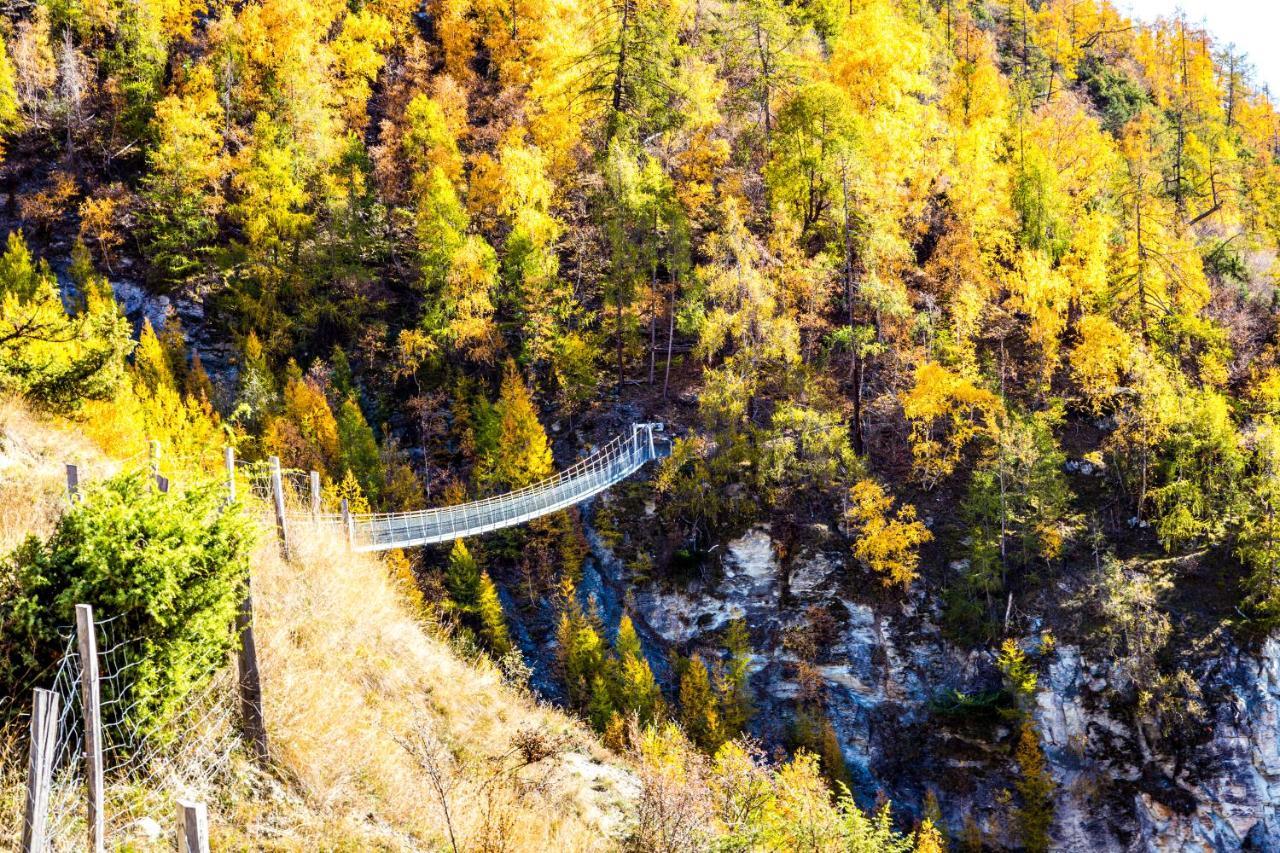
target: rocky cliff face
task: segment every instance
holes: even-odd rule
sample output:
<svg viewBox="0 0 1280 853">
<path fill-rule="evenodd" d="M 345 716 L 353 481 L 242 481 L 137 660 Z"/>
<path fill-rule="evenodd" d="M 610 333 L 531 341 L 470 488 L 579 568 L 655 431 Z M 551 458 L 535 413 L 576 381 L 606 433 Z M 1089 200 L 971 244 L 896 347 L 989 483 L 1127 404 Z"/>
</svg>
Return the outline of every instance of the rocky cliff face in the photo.
<svg viewBox="0 0 1280 853">
<path fill-rule="evenodd" d="M 199 353 L 204 367 L 222 398 L 217 403 L 229 405 L 234 398 L 235 383 L 238 372 L 234 347 L 207 322 L 204 302 L 199 294 L 181 292 L 170 295 L 151 292 L 135 274 L 136 264 L 127 258 L 122 258 L 108 276 L 114 295 L 122 311 L 131 323 L 136 337 L 146 321 L 158 332 L 163 329 L 170 316 L 177 316 L 182 324 L 186 340 L 193 353 Z M 65 304 L 71 304 L 80 295 L 72 278 L 70 248 L 63 243 L 53 243 L 46 256 L 57 279 Z"/>
<path fill-rule="evenodd" d="M 596 538 L 592 543 L 602 590 L 632 588 L 633 607 L 656 663 L 670 647 L 686 652 L 706 642 L 736 614 L 745 615 L 756 651 L 752 680 L 759 706 L 754 731 L 767 745 L 785 743 L 790 705 L 797 693 L 794 658 L 781 643 L 786 630 L 804 622 L 806 609 L 818 605 L 837 617 L 835 639 L 819 652 L 817 667 L 825 683 L 830 715 L 860 799 L 869 804 L 882 791 L 903 811 L 919 811 L 927 790 L 933 792 L 953 833 L 970 817 L 995 846 L 1017 847 L 1002 793 L 1013 786 L 1012 733 L 1008 720 L 994 713 L 978 719 L 957 719 L 940 711 L 938 700 L 959 690 L 974 695 L 1000 686 L 990 652 L 963 652 L 943 637 L 922 593 L 885 613 L 852 599 L 841 579 L 842 558 L 818 544 L 783 565 L 769 529 L 760 527 L 729 543 L 721 559 L 722 577 L 676 590 L 632 586 L 621 565 Z M 1092 660 L 1076 645 L 1064 643 L 1043 658 L 1034 712 L 1056 791 L 1055 848 L 1065 850 L 1280 850 L 1280 643 L 1273 639 L 1251 652 L 1232 644 L 1199 663 L 1195 674 L 1207 707 L 1204 728 L 1189 751 L 1172 760 L 1149 748 L 1132 713 L 1106 700 L 1117 677 L 1109 660 Z"/>
<path fill-rule="evenodd" d="M 1038 696 L 1037 717 L 1058 788 L 1056 837 L 1064 849 L 1192 851 L 1280 850 L 1280 643 L 1271 638 L 1255 653 L 1233 647 L 1204 663 L 1201 684 L 1205 694 L 1225 697 L 1210 704 L 1207 736 L 1182 765 L 1157 758 L 1140 762 L 1133 722 L 1110 716 L 1096 699 L 1108 682 L 1108 663 L 1087 661 L 1074 646 L 1058 648 Z M 1128 801 L 1116 797 L 1101 810 L 1097 798 L 1098 780 L 1109 780 L 1114 788 L 1133 789 Z M 1153 775 L 1162 785 L 1150 785 Z"/>
<path fill-rule="evenodd" d="M 1047 751 L 1059 784 L 1057 836 L 1065 849 L 1194 850 L 1280 850 L 1280 716 L 1280 643 L 1271 638 L 1253 653 L 1234 647 L 1202 663 L 1201 685 L 1206 696 L 1222 697 L 1210 705 L 1205 739 L 1181 765 L 1156 758 L 1145 764 L 1137 760 L 1138 750 L 1117 753 L 1100 747 L 1106 740 L 1134 741 L 1133 724 L 1110 716 L 1089 696 L 1098 692 L 1109 675 L 1106 663 L 1086 661 L 1074 647 L 1060 648 L 1040 691 L 1038 711 Z M 1089 777 L 1136 781 L 1131 801 L 1100 812 L 1089 794 Z M 1158 773 L 1165 791 L 1141 783 Z"/>
</svg>

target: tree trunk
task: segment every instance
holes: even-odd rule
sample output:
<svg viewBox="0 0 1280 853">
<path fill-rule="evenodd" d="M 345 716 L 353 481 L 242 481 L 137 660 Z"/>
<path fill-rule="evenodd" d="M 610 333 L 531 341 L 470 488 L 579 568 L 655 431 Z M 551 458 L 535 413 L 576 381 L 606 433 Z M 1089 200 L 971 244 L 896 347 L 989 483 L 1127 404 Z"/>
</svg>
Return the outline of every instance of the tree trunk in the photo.
<svg viewBox="0 0 1280 853">
<path fill-rule="evenodd" d="M 668 303 L 668 335 L 665 368 L 663 395 L 664 402 L 667 398 L 669 386 L 671 364 L 674 333 L 674 305 L 676 289 L 676 278 L 673 276 Z"/>
<path fill-rule="evenodd" d="M 620 26 L 618 54 L 612 87 L 611 106 L 612 110 L 606 131 L 606 146 L 611 142 L 617 130 L 618 122 L 622 107 L 628 52 L 628 40 L 632 6 L 632 0 L 622 0 L 622 18 Z"/>
<path fill-rule="evenodd" d="M 623 332 L 623 316 L 621 296 L 619 292 L 616 297 L 616 344 L 617 366 L 617 390 L 619 401 L 623 396 L 624 379 Z"/>
<path fill-rule="evenodd" d="M 1146 284 L 1145 280 L 1146 250 L 1143 236 L 1142 205 L 1143 181 L 1139 177 L 1135 199 L 1136 243 L 1138 263 L 1137 278 L 1137 289 L 1138 307 L 1141 333 L 1144 343 L 1150 343 L 1147 319 Z"/>
<path fill-rule="evenodd" d="M 853 448 L 856 455 L 862 456 L 864 452 L 864 439 L 862 418 L 864 362 L 859 350 L 855 347 L 854 351 L 853 388 Z"/>
<path fill-rule="evenodd" d="M 855 322 L 853 260 L 853 244 L 847 163 L 842 165 L 844 257 L 845 296 L 848 326 L 850 334 L 850 345 L 853 351 L 850 364 L 850 375 L 853 382 L 854 407 L 853 426 L 853 436 L 854 450 L 857 455 L 862 455 L 864 447 L 862 420 L 862 380 L 865 369 L 865 360 L 856 341 Z"/>
<path fill-rule="evenodd" d="M 650 320 L 649 324 L 650 338 L 650 351 L 648 384 L 652 386 L 655 381 L 656 359 L 656 320 L 657 302 L 656 279 L 657 264 L 655 260 L 651 267 L 651 275 L 649 301 L 649 308 Z"/>
</svg>

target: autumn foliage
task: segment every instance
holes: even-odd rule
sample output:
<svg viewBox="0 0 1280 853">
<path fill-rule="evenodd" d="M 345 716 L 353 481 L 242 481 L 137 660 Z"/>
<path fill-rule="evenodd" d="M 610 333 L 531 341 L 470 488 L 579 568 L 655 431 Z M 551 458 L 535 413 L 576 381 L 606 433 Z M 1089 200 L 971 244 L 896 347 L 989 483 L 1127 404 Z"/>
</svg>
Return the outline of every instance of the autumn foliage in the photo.
<svg viewBox="0 0 1280 853">
<path fill-rule="evenodd" d="M 787 564 L 821 538 L 842 596 L 873 575 L 881 601 L 932 608 L 953 640 L 991 648 L 1060 603 L 1057 588 L 1097 583 L 1109 560 L 1178 560 L 1221 579 L 1222 618 L 1265 631 L 1280 621 L 1280 301 L 1280 111 L 1244 56 L 1183 15 L 1133 22 L 1104 0 L 800 0 L 606 0 L 369 0 L 101 0 L 73 3 L 40 0 L 8 9 L 0 33 L 0 130 L 11 194 L 0 271 L 0 392 L 74 419 L 91 439 L 128 457 L 156 438 L 179 464 L 215 472 L 226 443 L 250 464 L 278 455 L 290 473 L 317 472 L 326 509 L 391 512 L 481 499 L 539 482 L 638 420 L 666 420 L 675 438 L 645 494 L 618 489 L 616 506 L 546 516 L 520 529 L 422 556 L 410 569 L 472 648 L 500 658 L 545 645 L 568 703 L 620 743 L 628 720 L 681 719 L 696 745 L 713 752 L 748 725 L 747 641 L 680 651 L 663 692 L 635 627 L 606 626 L 580 583 L 603 545 L 625 562 L 627 583 L 715 587 L 730 540 L 766 524 Z M 1018 730 L 1025 810 L 1043 806 L 1034 738 Z M 834 767 L 840 746 L 815 711 L 808 739 Z M 799 803 L 828 821 L 853 815 L 839 799 Z M 1044 814 L 1026 814 L 1027 847 L 1044 846 Z M 521 637 L 512 616 L 538 611 L 536 636 Z M 804 759 L 777 771 L 811 784 Z"/>
</svg>

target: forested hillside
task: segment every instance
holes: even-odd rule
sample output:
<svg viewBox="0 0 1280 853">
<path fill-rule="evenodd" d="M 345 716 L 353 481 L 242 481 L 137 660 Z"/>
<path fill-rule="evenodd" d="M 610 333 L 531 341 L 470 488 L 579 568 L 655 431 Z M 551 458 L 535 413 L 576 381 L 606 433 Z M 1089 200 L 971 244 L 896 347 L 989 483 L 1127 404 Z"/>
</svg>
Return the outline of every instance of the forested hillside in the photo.
<svg viewBox="0 0 1280 853">
<path fill-rule="evenodd" d="M 663 420 L 676 441 L 649 479 L 514 530 L 407 555 L 419 587 L 463 645 L 484 652 L 590 722 L 611 748 L 636 750 L 644 726 L 675 718 L 698 749 L 732 760 L 746 733 L 767 753 L 813 752 L 834 792 L 846 785 L 864 808 L 891 797 L 903 828 L 943 826 L 960 849 L 1102 849 L 1200 843 L 1219 849 L 1280 846 L 1280 756 L 1273 741 L 1280 612 L 1280 114 L 1240 53 L 1183 18 L 1133 22 L 1104 0 L 425 0 L 211 0 L 39 0 L 4 11 L 0 60 L 4 253 L 0 258 L 0 391 L 77 423 L 89 439 L 125 457 L 157 438 L 183 466 L 217 472 L 226 442 L 248 461 L 278 455 L 288 469 L 320 472 L 328 508 L 395 511 L 459 503 L 534 484 L 638 420 Z"/>
</svg>

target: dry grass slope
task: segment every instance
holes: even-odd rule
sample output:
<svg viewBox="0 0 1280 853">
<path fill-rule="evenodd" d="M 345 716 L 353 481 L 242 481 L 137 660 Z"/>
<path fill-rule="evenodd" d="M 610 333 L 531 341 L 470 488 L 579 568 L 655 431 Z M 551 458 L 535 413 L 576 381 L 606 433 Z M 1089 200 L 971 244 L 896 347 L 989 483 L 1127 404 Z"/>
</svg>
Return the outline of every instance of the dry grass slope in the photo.
<svg viewBox="0 0 1280 853">
<path fill-rule="evenodd" d="M 51 530 L 66 502 L 66 463 L 74 463 L 80 466 L 84 480 L 110 476 L 120 471 L 121 463 L 108 457 L 81 435 L 73 423 L 41 419 L 16 402 L 0 398 L 0 553 L 7 553 L 28 534 L 45 535 Z"/>
<path fill-rule="evenodd" d="M 347 554 L 340 541 L 299 528 L 294 561 L 281 561 L 268 531 L 254 563 L 254 596 L 268 730 L 273 752 L 271 773 L 260 773 L 244 758 L 212 800 L 215 848 L 225 850 L 409 850 L 567 851 L 613 849 L 628 827 L 638 783 L 621 760 L 604 750 L 581 724 L 505 683 L 491 663 L 462 660 L 398 589 L 377 557 Z M 12 403 L 0 403 L 0 547 L 8 549 L 27 532 L 47 533 L 65 501 L 63 463 L 71 458 L 85 465 L 89 476 L 105 476 L 120 466 L 76 436 L 72 425 L 42 420 Z M 4 836 L 17 832 L 20 768 L 3 768 L 5 813 L 0 821 Z M 167 838 L 136 849 L 167 849 Z"/>
<path fill-rule="evenodd" d="M 376 839 L 390 847 L 450 848 L 449 826 L 461 848 L 494 850 L 596 850 L 623 826 L 626 802 L 634 796 L 634 783 L 580 724 L 503 683 L 497 670 L 485 661 L 461 661 L 443 641 L 427 634 L 375 558 L 347 555 L 337 538 L 313 538 L 298 530 L 295 562 L 284 564 L 269 542 L 255 563 L 255 601 L 269 729 L 278 761 L 310 807 L 335 827 L 358 825 L 362 842 Z"/>
</svg>

